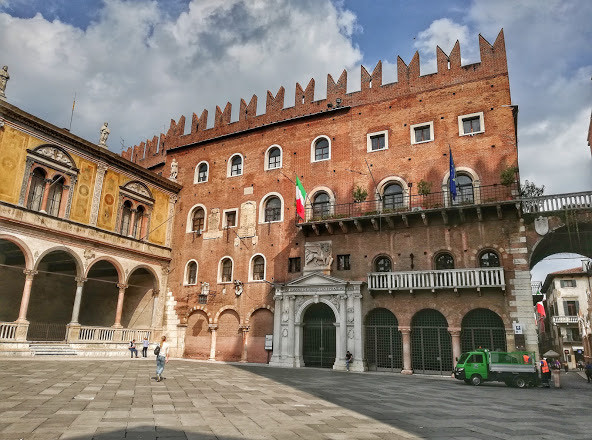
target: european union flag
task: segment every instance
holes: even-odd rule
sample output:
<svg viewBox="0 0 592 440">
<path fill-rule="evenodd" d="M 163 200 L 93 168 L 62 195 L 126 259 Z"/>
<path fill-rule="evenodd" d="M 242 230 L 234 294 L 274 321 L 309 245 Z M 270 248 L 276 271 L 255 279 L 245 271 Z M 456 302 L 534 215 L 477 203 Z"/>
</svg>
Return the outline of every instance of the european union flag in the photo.
<svg viewBox="0 0 592 440">
<path fill-rule="evenodd" d="M 450 147 L 449 148 L 449 166 L 450 170 L 449 183 L 449 188 L 451 196 L 453 201 L 455 200 L 457 194 L 456 185 L 456 175 L 454 163 L 452 153 Z"/>
</svg>

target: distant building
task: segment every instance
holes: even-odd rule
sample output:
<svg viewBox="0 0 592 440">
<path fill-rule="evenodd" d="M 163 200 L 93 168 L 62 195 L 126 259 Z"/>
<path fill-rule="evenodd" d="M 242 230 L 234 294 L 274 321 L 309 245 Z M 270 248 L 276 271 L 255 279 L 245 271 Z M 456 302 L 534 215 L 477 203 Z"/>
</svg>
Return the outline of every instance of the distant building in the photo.
<svg viewBox="0 0 592 440">
<path fill-rule="evenodd" d="M 547 315 L 549 336 L 548 340 L 552 349 L 561 354 L 562 361 L 566 361 L 571 368 L 575 367 L 578 361 L 584 360 L 584 356 L 589 357 L 592 353 L 590 330 L 590 295 L 592 283 L 592 277 L 587 271 L 590 260 L 583 260 L 580 267 L 559 271 L 548 274 L 543 284 L 541 291 L 546 293 Z"/>
</svg>

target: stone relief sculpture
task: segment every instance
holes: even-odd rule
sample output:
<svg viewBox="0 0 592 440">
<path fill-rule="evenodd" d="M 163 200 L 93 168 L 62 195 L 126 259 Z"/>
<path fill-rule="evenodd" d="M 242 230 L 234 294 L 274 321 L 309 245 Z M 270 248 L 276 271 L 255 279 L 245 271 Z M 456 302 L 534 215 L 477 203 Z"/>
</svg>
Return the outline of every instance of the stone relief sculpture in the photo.
<svg viewBox="0 0 592 440">
<path fill-rule="evenodd" d="M 313 243 L 305 243 L 305 269 L 312 270 L 319 270 L 331 266 L 333 259 L 331 253 L 331 242 L 317 242 Z"/>
<path fill-rule="evenodd" d="M 10 75 L 8 73 L 8 67 L 4 65 L 0 71 L 0 99 L 4 99 L 6 98 L 5 91 L 7 84 L 8 80 L 10 79 Z"/>
<path fill-rule="evenodd" d="M 53 147 L 47 146 L 48 147 L 43 147 L 34 151 L 37 153 L 52 159 L 58 162 L 68 165 L 69 167 L 73 167 L 74 165 L 70 160 L 63 152 L 58 149 Z"/>
<path fill-rule="evenodd" d="M 107 148 L 106 142 L 110 133 L 107 122 L 104 122 L 104 123 L 100 130 L 100 135 L 99 146 Z"/>
<path fill-rule="evenodd" d="M 243 284 L 242 282 L 238 280 L 234 280 L 234 284 L 235 294 L 237 297 L 241 295 L 243 291 Z"/>
<path fill-rule="evenodd" d="M 177 181 L 178 171 L 178 163 L 174 157 L 172 163 L 171 161 L 170 175 L 169 179 L 172 181 L 176 182 Z"/>
<path fill-rule="evenodd" d="M 209 283 L 205 282 L 202 282 L 201 291 L 200 295 L 208 295 L 210 288 L 210 287 Z"/>
</svg>

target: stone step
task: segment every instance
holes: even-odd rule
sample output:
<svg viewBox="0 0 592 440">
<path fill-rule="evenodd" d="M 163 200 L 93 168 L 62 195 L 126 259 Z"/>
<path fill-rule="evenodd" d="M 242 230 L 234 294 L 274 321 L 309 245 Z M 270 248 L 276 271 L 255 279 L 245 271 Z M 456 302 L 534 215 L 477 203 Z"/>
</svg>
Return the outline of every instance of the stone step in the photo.
<svg viewBox="0 0 592 440">
<path fill-rule="evenodd" d="M 67 344 L 61 343 L 30 343 L 29 347 L 31 351 L 34 356 L 76 356 L 78 353 Z"/>
</svg>

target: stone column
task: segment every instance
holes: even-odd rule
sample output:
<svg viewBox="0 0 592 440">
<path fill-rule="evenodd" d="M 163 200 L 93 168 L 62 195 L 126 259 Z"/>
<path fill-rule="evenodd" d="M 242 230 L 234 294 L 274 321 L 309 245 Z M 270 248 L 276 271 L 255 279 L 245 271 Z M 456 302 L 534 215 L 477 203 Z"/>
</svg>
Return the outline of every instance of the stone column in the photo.
<svg viewBox="0 0 592 440">
<path fill-rule="evenodd" d="M 209 361 L 215 361 L 216 353 L 216 333 L 218 325 L 216 324 L 209 324 L 209 328 L 211 332 L 211 345 Z"/>
<path fill-rule="evenodd" d="M 45 187 L 44 189 L 43 196 L 39 212 L 46 213 L 47 203 L 48 201 L 49 191 L 52 181 L 51 179 L 45 179 Z"/>
<path fill-rule="evenodd" d="M 410 327 L 398 327 L 402 335 L 403 360 L 403 368 L 401 372 L 403 374 L 413 374 L 411 359 L 411 340 L 410 335 L 411 331 Z"/>
<path fill-rule="evenodd" d="M 118 282 L 117 286 L 119 290 L 118 300 L 117 304 L 115 322 L 113 326 L 113 327 L 120 328 L 122 327 L 121 322 L 123 307 L 125 292 L 128 286 L 127 284 L 119 283 Z"/>
<path fill-rule="evenodd" d="M 339 336 L 340 344 L 336 344 L 336 349 L 338 350 L 334 367 L 334 369 L 345 369 L 345 351 L 349 349 L 347 345 L 347 306 L 346 301 L 347 297 L 344 293 L 343 295 L 339 295 Z"/>
<path fill-rule="evenodd" d="M 85 278 L 77 277 L 75 278 L 77 285 L 74 303 L 71 320 L 70 324 L 78 324 L 79 315 L 84 283 L 88 280 Z"/>
<path fill-rule="evenodd" d="M 27 158 L 26 163 L 25 171 L 24 171 L 22 184 L 19 196 L 19 206 L 25 206 L 27 193 L 30 187 L 31 175 L 31 170 L 33 163 L 32 158 Z"/>
<path fill-rule="evenodd" d="M 135 224 L 135 217 L 137 213 L 137 209 L 131 209 L 130 221 L 127 233 L 126 236 L 135 238 L 134 230 L 136 225 Z"/>
<path fill-rule="evenodd" d="M 362 295 L 358 293 L 352 296 L 354 308 L 354 350 L 352 353 L 354 356 L 354 361 L 350 368 L 354 371 L 367 371 L 367 365 L 364 353 L 362 339 L 362 321 L 361 303 Z"/>
<path fill-rule="evenodd" d="M 152 296 L 152 304 L 151 323 L 150 327 L 152 330 L 156 326 L 155 321 L 156 323 L 156 316 L 158 305 L 159 292 L 154 290 L 153 289 Z"/>
<path fill-rule="evenodd" d="M 248 338 L 249 326 L 244 325 L 246 326 L 241 326 L 240 329 L 242 331 L 243 339 L 243 349 L 240 362 L 247 362 L 247 358 L 248 352 L 247 354 L 248 342 Z"/>
<path fill-rule="evenodd" d="M 171 247 L 173 228 L 173 223 L 172 219 L 174 214 L 175 206 L 178 199 L 178 195 L 171 195 L 169 198 L 169 204 L 168 217 L 169 221 L 167 223 L 167 233 L 165 241 L 165 247 Z M 149 234 L 149 232 L 146 233 Z"/>
<path fill-rule="evenodd" d="M 295 319 L 295 296 L 291 294 L 288 298 L 288 323 L 287 360 L 293 366 L 294 358 L 297 354 L 295 352 L 295 340 L 296 336 Z"/>
<path fill-rule="evenodd" d="M 36 274 L 38 274 L 38 271 L 26 269 L 23 271 L 26 276 L 25 281 L 18 318 L 16 322 L 21 323 L 28 323 L 27 319 L 26 319 L 30 297 L 33 279 Z"/>
<path fill-rule="evenodd" d="M 455 328 L 449 327 L 448 330 L 451 336 L 452 348 L 452 356 L 453 360 L 452 365 L 454 369 L 457 360 L 460 358 L 462 352 L 461 349 L 461 342 L 460 338 L 461 330 L 460 328 Z"/>
<path fill-rule="evenodd" d="M 91 211 L 90 220 L 89 224 L 96 227 L 98 219 L 100 203 L 104 178 L 107 169 L 107 165 L 103 163 L 99 163 L 97 167 L 97 171 L 95 181 Z"/>
<path fill-rule="evenodd" d="M 270 364 L 276 364 L 280 362 L 281 346 L 281 310 L 282 304 L 280 295 L 277 295 L 274 297 L 275 301 L 274 315 L 273 340 L 273 349 Z"/>
<path fill-rule="evenodd" d="M 64 218 L 68 219 L 70 218 L 70 214 L 75 186 L 76 188 L 77 176 L 75 176 L 77 175 L 71 176 L 67 200 L 64 214 Z"/>
</svg>

